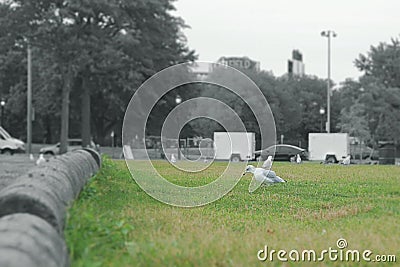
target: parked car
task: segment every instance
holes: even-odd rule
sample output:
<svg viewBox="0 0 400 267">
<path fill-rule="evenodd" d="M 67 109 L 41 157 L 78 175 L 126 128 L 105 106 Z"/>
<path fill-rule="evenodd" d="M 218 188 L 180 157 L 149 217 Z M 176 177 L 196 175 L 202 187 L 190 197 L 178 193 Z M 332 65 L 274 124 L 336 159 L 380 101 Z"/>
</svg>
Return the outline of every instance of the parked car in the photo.
<svg viewBox="0 0 400 267">
<path fill-rule="evenodd" d="M 51 156 L 59 154 L 60 148 L 60 143 L 57 143 L 57 144 L 41 148 L 40 151 L 40 153 L 46 155 Z M 83 148 L 82 143 L 82 139 L 68 139 L 67 149 L 68 151 L 72 151 Z M 97 145 L 92 141 L 91 140 L 90 148 L 92 148 L 98 151 L 99 150 L 99 146 Z"/>
<path fill-rule="evenodd" d="M 3 154 L 7 154 L 11 155 L 18 152 L 23 152 L 25 151 L 25 147 L 24 142 L 18 139 L 12 137 L 5 129 L 0 126 L 0 153 Z"/>
<path fill-rule="evenodd" d="M 379 151 L 368 146 L 363 142 L 360 143 L 358 139 L 354 137 L 350 137 L 350 151 L 351 159 L 360 159 L 360 158 L 364 159 L 379 160 Z"/>
<path fill-rule="evenodd" d="M 265 160 L 271 155 L 273 157 L 275 161 L 291 161 L 292 158 L 298 154 L 299 154 L 302 160 L 308 160 L 308 154 L 306 150 L 302 148 L 296 146 L 284 144 L 281 144 L 277 145 L 271 146 L 261 151 L 260 156 L 260 160 L 264 161 Z M 275 149 L 275 156 L 273 153 Z"/>
</svg>

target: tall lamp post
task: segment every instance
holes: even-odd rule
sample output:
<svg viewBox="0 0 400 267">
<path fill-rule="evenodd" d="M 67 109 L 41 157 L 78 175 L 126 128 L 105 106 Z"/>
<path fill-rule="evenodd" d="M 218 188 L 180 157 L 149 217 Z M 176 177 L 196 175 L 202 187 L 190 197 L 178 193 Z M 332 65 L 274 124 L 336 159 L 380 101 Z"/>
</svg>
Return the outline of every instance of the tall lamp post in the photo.
<svg viewBox="0 0 400 267">
<path fill-rule="evenodd" d="M 322 106 L 319 111 L 320 115 L 321 115 L 320 124 L 320 131 L 322 134 L 322 123 L 323 115 L 325 114 L 325 110 Z"/>
<path fill-rule="evenodd" d="M 180 145 L 180 139 L 179 134 L 178 132 L 178 137 L 177 150 L 178 160 L 181 160 Z M 177 95 L 175 99 L 175 102 L 178 106 L 182 101 L 182 97 L 181 99 L 180 95 Z M 178 124 L 179 126 L 179 114 L 177 118 Z"/>
<path fill-rule="evenodd" d="M 4 126 L 4 107 L 6 103 L 4 99 L 3 98 L 0 102 L 1 108 L 1 119 L 0 126 Z"/>
<path fill-rule="evenodd" d="M 27 154 L 31 154 L 32 142 L 32 64 L 31 47 L 28 41 L 27 48 L 27 148 L 26 152 Z"/>
<path fill-rule="evenodd" d="M 331 77 L 331 37 L 336 37 L 337 35 L 334 31 L 330 30 L 326 30 L 328 31 L 322 31 L 321 34 L 322 37 L 327 37 L 328 41 L 328 71 L 327 90 L 327 116 L 326 129 L 327 133 L 330 133 L 331 119 L 330 121 L 331 110 L 330 105 L 331 87 L 330 83 Z"/>
</svg>

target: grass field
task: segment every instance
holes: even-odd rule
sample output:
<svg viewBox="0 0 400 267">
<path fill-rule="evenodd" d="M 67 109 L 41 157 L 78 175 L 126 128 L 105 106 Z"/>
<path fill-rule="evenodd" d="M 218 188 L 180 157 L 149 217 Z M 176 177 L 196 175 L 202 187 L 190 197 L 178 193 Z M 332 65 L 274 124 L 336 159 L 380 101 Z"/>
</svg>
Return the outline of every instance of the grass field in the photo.
<svg viewBox="0 0 400 267">
<path fill-rule="evenodd" d="M 286 163 L 274 163 L 273 169 L 289 183 L 260 188 L 251 195 L 248 191 L 251 175 L 246 175 L 233 190 L 220 200 L 206 206 L 195 208 L 181 208 L 169 206 L 155 200 L 142 191 L 131 178 L 124 161 L 113 161 L 105 159 L 101 172 L 94 177 L 69 212 L 68 224 L 65 233 L 74 266 L 283 266 L 297 266 L 296 262 L 279 262 L 275 255 L 274 262 L 257 260 L 257 252 L 267 245 L 269 249 L 299 250 L 314 249 L 317 253 L 330 247 L 337 250 L 336 241 L 340 238 L 346 238 L 348 245 L 347 249 L 369 250 L 373 252 L 371 259 L 377 254 L 397 255 L 397 264 L 400 260 L 400 166 L 331 166 L 309 163 L 298 165 Z M 205 180 L 214 180 L 219 169 L 224 168 L 225 163 L 215 163 L 204 173 L 194 178 L 181 175 L 165 161 L 154 161 L 155 166 L 170 180 L 192 185 L 203 184 Z M 331 262 L 326 255 L 326 260 L 315 265 L 345 266 L 356 265 L 379 265 L 365 262 L 358 263 Z M 395 266 L 395 263 L 385 263 L 384 266 Z M 310 266 L 309 261 L 299 265 Z"/>
</svg>

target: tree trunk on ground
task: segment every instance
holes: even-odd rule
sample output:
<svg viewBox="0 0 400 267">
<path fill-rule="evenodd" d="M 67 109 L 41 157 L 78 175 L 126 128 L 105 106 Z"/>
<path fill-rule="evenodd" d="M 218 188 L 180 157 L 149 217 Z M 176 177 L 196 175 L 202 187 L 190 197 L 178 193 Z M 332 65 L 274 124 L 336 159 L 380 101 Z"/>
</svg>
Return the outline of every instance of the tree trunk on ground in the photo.
<svg viewBox="0 0 400 267">
<path fill-rule="evenodd" d="M 83 92 L 82 96 L 81 119 L 81 127 L 82 147 L 86 147 L 90 146 L 91 138 L 91 125 L 90 116 L 91 118 L 90 111 L 91 102 L 90 99 L 90 92 L 89 79 L 88 75 L 83 77 L 82 88 L 82 92 Z"/>
<path fill-rule="evenodd" d="M 66 153 L 67 151 L 69 128 L 69 111 L 70 93 L 72 81 L 72 71 L 70 65 L 65 76 L 64 83 L 62 90 L 62 100 L 61 119 L 61 123 L 60 144 L 60 154 Z"/>
</svg>

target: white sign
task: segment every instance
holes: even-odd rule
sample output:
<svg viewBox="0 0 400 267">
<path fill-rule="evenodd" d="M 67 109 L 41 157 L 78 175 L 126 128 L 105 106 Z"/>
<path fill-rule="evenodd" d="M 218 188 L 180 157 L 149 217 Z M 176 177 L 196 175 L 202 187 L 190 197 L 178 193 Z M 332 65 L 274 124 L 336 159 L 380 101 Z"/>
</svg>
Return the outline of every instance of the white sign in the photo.
<svg viewBox="0 0 400 267">
<path fill-rule="evenodd" d="M 124 145 L 123 148 L 124 155 L 125 159 L 133 160 L 134 159 L 131 147 L 128 145 Z"/>
</svg>

